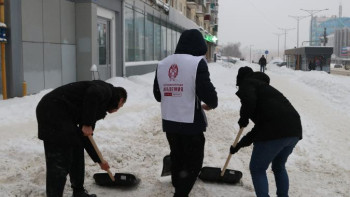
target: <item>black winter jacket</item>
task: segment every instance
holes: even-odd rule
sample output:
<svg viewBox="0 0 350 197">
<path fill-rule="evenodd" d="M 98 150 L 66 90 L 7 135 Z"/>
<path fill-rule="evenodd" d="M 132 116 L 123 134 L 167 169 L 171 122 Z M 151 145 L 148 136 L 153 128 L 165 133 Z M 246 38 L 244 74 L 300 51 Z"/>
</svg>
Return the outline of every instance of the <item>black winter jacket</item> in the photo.
<svg viewBox="0 0 350 197">
<path fill-rule="evenodd" d="M 299 114 L 284 95 L 274 88 L 265 82 L 252 78 L 246 78 L 243 82 L 236 94 L 241 100 L 240 121 L 247 122 L 250 118 L 255 124 L 254 128 L 245 136 L 241 140 L 241 146 L 247 146 L 254 142 L 271 140 L 289 137 L 297 137 L 302 139 L 302 127 Z"/>
<path fill-rule="evenodd" d="M 266 66 L 267 63 L 266 58 L 262 57 L 259 59 L 259 65 L 264 66 Z"/>
<path fill-rule="evenodd" d="M 112 91 L 113 85 L 107 83 L 99 80 L 93 81 L 84 81 L 72 83 L 59 87 L 50 92 L 43 97 L 39 103 L 36 110 L 38 125 L 38 135 L 39 139 L 44 140 L 49 143 L 54 143 L 69 146 L 73 146 L 79 143 L 84 143 L 85 147 L 87 151 L 95 162 L 99 162 L 99 160 L 87 138 L 88 137 L 83 136 L 81 129 L 83 125 L 95 127 L 96 121 L 104 118 L 108 110 L 114 107 L 115 103 L 120 99 L 117 95 L 113 95 Z"/>
<path fill-rule="evenodd" d="M 172 133 L 189 134 L 196 134 L 206 131 L 207 123 L 204 111 L 201 106 L 202 101 L 212 108 L 216 108 L 218 104 L 218 100 L 217 95 L 215 88 L 211 82 L 208 67 L 206 62 L 203 58 L 199 63 L 197 68 L 196 83 L 196 103 L 194 109 L 195 113 L 194 118 L 194 123 L 184 123 L 165 120 L 162 120 L 163 126 L 163 131 Z M 201 56 L 206 54 L 207 48 L 204 40 L 202 36 L 198 30 L 186 30 L 181 36 L 175 52 L 175 54 L 187 54 L 195 56 Z M 156 72 L 153 89 L 154 96 L 157 101 L 161 103 L 161 95 L 157 78 L 157 72 Z"/>
</svg>

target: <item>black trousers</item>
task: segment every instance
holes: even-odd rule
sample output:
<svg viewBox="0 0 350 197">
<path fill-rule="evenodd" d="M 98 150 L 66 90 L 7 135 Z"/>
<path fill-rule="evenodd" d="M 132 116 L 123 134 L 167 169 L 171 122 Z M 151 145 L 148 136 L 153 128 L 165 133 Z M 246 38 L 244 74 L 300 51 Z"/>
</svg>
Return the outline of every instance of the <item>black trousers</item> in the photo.
<svg viewBox="0 0 350 197">
<path fill-rule="evenodd" d="M 58 144 L 54 144 L 44 141 L 46 164 L 47 173 L 46 176 L 46 189 L 47 197 L 62 197 L 68 173 L 70 177 L 71 187 L 76 191 L 83 190 L 85 172 L 84 149 L 82 145 L 80 144 L 73 146 L 62 145 Z"/>
<path fill-rule="evenodd" d="M 205 138 L 203 133 L 198 134 L 194 135 L 187 135 L 172 133 L 166 133 L 167 138 L 170 146 L 171 154 L 170 152 L 172 165 L 171 166 L 172 183 L 175 188 L 175 193 L 174 197 L 187 197 L 194 185 L 203 164 L 204 152 Z"/>
</svg>

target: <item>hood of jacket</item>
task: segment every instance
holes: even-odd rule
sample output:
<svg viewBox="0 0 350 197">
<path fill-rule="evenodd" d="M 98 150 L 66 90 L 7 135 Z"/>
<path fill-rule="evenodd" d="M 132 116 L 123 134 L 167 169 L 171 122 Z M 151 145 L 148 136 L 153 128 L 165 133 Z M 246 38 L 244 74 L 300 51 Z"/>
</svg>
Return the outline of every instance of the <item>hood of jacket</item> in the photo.
<svg viewBox="0 0 350 197">
<path fill-rule="evenodd" d="M 195 29 L 191 29 L 189 30 L 185 30 L 181 35 L 176 48 L 175 53 L 176 54 L 187 54 L 195 56 L 202 56 L 206 54 L 207 50 L 207 46 L 203 37 L 199 30 Z"/>
</svg>

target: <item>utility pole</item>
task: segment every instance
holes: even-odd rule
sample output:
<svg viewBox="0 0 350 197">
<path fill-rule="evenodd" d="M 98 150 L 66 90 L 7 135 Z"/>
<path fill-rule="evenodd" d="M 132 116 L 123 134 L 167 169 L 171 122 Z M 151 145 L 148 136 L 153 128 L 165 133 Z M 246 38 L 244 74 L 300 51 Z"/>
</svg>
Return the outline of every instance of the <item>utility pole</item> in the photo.
<svg viewBox="0 0 350 197">
<path fill-rule="evenodd" d="M 309 39 L 311 41 L 313 40 L 312 36 L 313 30 L 313 20 L 314 14 L 318 13 L 322 11 L 329 10 L 327 7 L 326 9 L 318 10 L 311 10 L 299 9 L 307 12 L 311 15 L 308 16 L 311 16 L 310 28 L 310 32 Z"/>
<path fill-rule="evenodd" d="M 251 51 L 251 47 L 255 45 L 250 45 L 250 63 L 252 63 Z"/>
<path fill-rule="evenodd" d="M 300 20 L 305 18 L 309 16 L 288 16 L 297 20 L 297 49 L 299 46 L 299 22 Z"/>
<path fill-rule="evenodd" d="M 323 41 L 324 45 L 322 46 L 326 46 L 326 45 L 328 41 L 328 40 L 326 32 L 326 28 L 324 28 Z"/>
<path fill-rule="evenodd" d="M 282 34 L 283 36 L 283 33 L 273 33 L 278 36 L 278 57 L 280 57 L 279 54 L 280 50 L 279 49 L 279 43 L 280 43 L 279 39 Z"/>
<path fill-rule="evenodd" d="M 287 31 L 289 31 L 294 29 L 296 28 L 288 28 L 290 29 L 284 28 L 278 28 L 283 31 L 284 31 L 285 38 L 284 47 L 284 53 L 282 54 L 285 54 L 286 46 L 286 41 Z M 285 56 L 284 58 L 285 55 L 283 55 L 283 59 L 285 59 Z"/>
</svg>

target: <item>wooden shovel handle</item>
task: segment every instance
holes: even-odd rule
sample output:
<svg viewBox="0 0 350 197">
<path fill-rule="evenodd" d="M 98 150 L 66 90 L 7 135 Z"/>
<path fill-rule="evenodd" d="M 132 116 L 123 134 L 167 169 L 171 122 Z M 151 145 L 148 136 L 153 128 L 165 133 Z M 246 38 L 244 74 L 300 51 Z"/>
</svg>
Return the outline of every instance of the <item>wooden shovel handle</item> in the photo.
<svg viewBox="0 0 350 197">
<path fill-rule="evenodd" d="M 105 161 L 101 153 L 94 140 L 92 136 L 93 135 L 89 135 L 88 137 L 96 152 L 98 156 L 102 163 L 106 162 Z M 109 176 L 114 183 L 115 179 L 115 178 L 109 169 L 108 168 L 107 172 Z"/>
<path fill-rule="evenodd" d="M 223 176 L 225 172 L 229 162 L 232 156 L 232 155 L 230 152 L 223 168 L 221 172 L 221 176 Z M 237 144 L 239 140 L 244 128 L 243 127 L 241 128 L 240 129 L 238 133 L 232 146 L 235 147 Z"/>
</svg>

